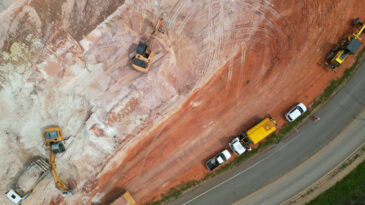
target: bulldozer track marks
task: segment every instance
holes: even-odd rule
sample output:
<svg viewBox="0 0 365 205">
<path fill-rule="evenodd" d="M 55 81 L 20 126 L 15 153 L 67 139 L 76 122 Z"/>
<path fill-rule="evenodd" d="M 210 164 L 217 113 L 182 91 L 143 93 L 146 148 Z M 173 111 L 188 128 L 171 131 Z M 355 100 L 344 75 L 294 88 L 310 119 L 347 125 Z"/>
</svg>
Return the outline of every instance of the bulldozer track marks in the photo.
<svg viewBox="0 0 365 205">
<path fill-rule="evenodd" d="M 193 14 L 193 11 L 189 11 L 191 12 L 185 17 L 183 21 L 179 26 L 176 32 L 179 36 L 180 35 L 188 21 L 190 20 Z"/>
<path fill-rule="evenodd" d="M 180 14 L 181 10 L 187 6 L 183 5 L 185 4 L 180 2 L 182 2 L 181 0 L 177 0 L 173 8 L 171 9 L 172 13 L 168 18 L 169 19 L 167 27 L 170 28 L 175 24 L 176 19 Z"/>
</svg>

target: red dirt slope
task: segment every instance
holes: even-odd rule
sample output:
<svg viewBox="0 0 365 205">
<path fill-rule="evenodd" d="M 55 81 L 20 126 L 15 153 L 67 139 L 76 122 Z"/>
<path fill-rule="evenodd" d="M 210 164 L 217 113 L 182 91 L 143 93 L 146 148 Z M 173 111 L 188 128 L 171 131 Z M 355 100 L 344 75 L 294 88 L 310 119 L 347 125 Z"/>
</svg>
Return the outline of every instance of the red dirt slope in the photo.
<svg viewBox="0 0 365 205">
<path fill-rule="evenodd" d="M 243 48 L 202 87 L 198 89 L 190 96 L 176 113 L 157 128 L 144 137 L 143 141 L 129 150 L 128 156 L 121 162 L 118 168 L 103 175 L 99 180 L 98 186 L 92 194 L 101 193 L 106 194 L 102 202 L 106 202 L 116 197 L 116 191 L 122 188 L 129 190 L 139 203 L 149 202 L 159 198 L 160 194 L 184 181 L 200 178 L 208 172 L 203 163 L 210 157 L 224 148 L 232 137 L 249 128 L 254 122 L 270 113 L 280 126 L 284 123 L 283 114 L 298 101 L 310 105 L 313 99 L 320 94 L 330 81 L 341 75 L 345 68 L 353 62 L 353 57 L 349 58 L 336 74 L 324 66 L 325 57 L 335 43 L 353 30 L 350 24 L 351 19 L 357 17 L 365 18 L 363 11 L 365 7 L 365 2 L 353 0 L 345 1 L 284 1 L 276 0 L 271 2 L 264 1 L 262 7 L 258 8 L 248 6 L 253 3 L 247 0 L 247 9 L 241 11 L 262 19 L 262 23 L 258 27 L 253 35 L 248 35 L 250 28 L 255 25 L 236 23 L 235 44 L 250 36 L 251 40 L 240 48 Z"/>
</svg>

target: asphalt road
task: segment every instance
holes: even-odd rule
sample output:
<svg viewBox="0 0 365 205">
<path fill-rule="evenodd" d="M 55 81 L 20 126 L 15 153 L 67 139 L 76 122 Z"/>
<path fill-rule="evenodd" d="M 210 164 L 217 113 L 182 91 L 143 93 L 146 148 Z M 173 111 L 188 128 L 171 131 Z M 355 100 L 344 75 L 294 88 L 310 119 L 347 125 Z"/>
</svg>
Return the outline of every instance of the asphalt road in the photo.
<svg viewBox="0 0 365 205">
<path fill-rule="evenodd" d="M 257 192 L 235 203 L 237 205 L 254 205 L 258 204 L 262 205 L 269 204 L 279 204 L 285 201 L 292 196 L 300 192 L 330 171 L 343 160 L 352 153 L 353 149 L 355 149 L 364 142 L 365 136 L 365 109 L 348 127 L 324 148 L 300 166 L 292 170 L 274 183 L 269 185 Z"/>
<path fill-rule="evenodd" d="M 276 145 L 227 172 L 222 174 L 190 192 L 167 204 L 176 205 L 186 204 L 193 205 L 221 205 L 237 203 L 242 204 L 277 204 L 296 194 L 322 176 L 337 165 L 365 141 L 364 121 L 365 99 L 365 65 L 363 62 L 360 67 L 345 86 L 325 105 L 315 114 L 322 119 L 316 123 L 309 119 L 294 131 L 286 138 Z M 296 181 L 300 181 L 300 183 L 290 184 Z"/>
</svg>

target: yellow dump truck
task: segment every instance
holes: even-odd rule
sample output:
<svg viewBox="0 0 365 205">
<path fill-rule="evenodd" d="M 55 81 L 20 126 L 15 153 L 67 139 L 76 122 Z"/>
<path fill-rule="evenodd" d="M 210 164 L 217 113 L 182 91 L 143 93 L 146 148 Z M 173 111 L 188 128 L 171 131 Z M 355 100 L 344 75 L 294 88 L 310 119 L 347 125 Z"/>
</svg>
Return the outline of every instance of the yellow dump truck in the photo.
<svg viewBox="0 0 365 205">
<path fill-rule="evenodd" d="M 277 127 L 277 124 L 275 120 L 270 117 L 268 117 L 260 121 L 254 126 L 252 128 L 236 137 L 229 143 L 229 145 L 233 152 L 239 155 L 243 154 L 248 148 L 250 145 L 259 143 L 261 141 L 271 134 L 276 131 Z"/>
<path fill-rule="evenodd" d="M 127 192 L 123 192 L 125 193 L 110 204 L 111 205 L 136 205 L 136 203 L 134 199 L 130 193 L 131 192 L 125 191 Z"/>
</svg>

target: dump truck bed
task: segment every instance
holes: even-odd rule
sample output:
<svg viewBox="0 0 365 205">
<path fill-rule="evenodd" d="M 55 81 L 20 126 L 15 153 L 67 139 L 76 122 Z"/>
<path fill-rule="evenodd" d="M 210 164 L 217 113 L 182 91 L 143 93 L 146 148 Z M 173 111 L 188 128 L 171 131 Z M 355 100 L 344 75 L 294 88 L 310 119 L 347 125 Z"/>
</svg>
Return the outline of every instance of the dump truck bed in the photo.
<svg viewBox="0 0 365 205">
<path fill-rule="evenodd" d="M 261 121 L 256 125 L 246 132 L 247 135 L 254 145 L 255 144 L 259 142 L 271 134 L 276 130 L 277 125 L 275 121 L 273 119 L 269 118 L 265 118 L 265 119 Z"/>
<path fill-rule="evenodd" d="M 133 197 L 130 193 L 131 192 L 126 191 L 124 194 L 110 204 L 111 205 L 136 205 L 136 202 Z"/>
</svg>

